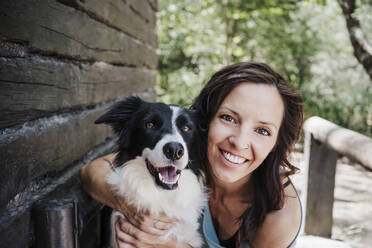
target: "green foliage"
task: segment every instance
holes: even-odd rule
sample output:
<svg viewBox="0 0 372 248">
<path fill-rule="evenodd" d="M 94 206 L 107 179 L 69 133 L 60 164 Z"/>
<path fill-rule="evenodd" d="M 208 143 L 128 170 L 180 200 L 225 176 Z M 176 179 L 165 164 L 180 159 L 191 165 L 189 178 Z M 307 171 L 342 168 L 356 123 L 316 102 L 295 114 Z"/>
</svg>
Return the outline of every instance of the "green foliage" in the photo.
<svg viewBox="0 0 372 248">
<path fill-rule="evenodd" d="M 207 0 L 187 0 L 183 1 L 169 0 L 160 0 L 158 16 L 159 58 L 157 91 L 161 101 L 189 106 L 212 74 L 226 64 L 242 61 L 263 61 L 278 70 L 290 83 L 301 91 L 304 97 L 306 116 L 317 115 L 343 126 L 371 136 L 372 109 L 370 99 L 372 99 L 370 81 L 353 55 L 342 14 L 335 1 L 313 0 L 302 1 L 284 0 L 223 0 L 219 1 Z M 370 15 L 363 7 L 358 9 L 357 13 L 363 25 Z"/>
<path fill-rule="evenodd" d="M 301 90 L 305 101 L 305 112 L 306 116 L 317 115 L 329 120 L 339 125 L 362 133 L 368 136 L 372 137 L 372 85 L 370 79 L 354 56 L 344 18 L 336 2 L 328 1 L 327 6 L 320 6 L 314 5 L 311 10 L 314 15 L 312 19 L 312 25 L 318 27 L 319 43 L 319 51 L 313 59 L 311 68 L 312 78 Z M 367 20 L 362 18 L 367 16 L 360 13 L 360 20 L 362 24 L 366 24 Z M 358 11 L 365 13 L 363 9 L 367 6 L 360 6 Z M 371 35 L 372 33 L 365 29 L 367 35 Z"/>
</svg>

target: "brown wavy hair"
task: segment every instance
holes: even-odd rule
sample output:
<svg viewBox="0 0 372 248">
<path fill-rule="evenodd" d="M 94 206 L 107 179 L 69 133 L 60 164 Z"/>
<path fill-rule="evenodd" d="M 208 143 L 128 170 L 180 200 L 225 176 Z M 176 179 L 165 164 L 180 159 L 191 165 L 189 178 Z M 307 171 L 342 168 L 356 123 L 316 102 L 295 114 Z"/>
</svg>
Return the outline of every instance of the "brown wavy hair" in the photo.
<svg viewBox="0 0 372 248">
<path fill-rule="evenodd" d="M 206 174 L 206 183 L 210 186 L 210 177 L 209 163 L 207 157 L 207 141 L 209 125 L 223 101 L 235 87 L 242 83 L 251 83 L 272 85 L 277 89 L 284 103 L 284 113 L 276 144 L 274 148 L 259 167 L 252 172 L 252 181 L 253 185 L 252 200 L 253 204 L 240 217 L 237 221 L 242 220 L 242 227 L 239 229 L 238 244 L 243 241 L 250 241 L 259 227 L 263 222 L 267 214 L 274 210 L 278 210 L 282 208 L 284 200 L 284 189 L 281 179 L 281 175 L 289 176 L 295 173 L 298 169 L 288 161 L 288 157 L 300 135 L 303 121 L 303 103 L 301 95 L 287 83 L 285 79 L 266 64 L 257 62 L 244 62 L 226 66 L 214 74 L 204 87 L 199 95 L 195 100 L 191 107 L 199 113 L 200 117 L 199 131 L 201 132 L 201 142 L 194 148 L 198 155 L 198 163 L 201 168 Z"/>
</svg>

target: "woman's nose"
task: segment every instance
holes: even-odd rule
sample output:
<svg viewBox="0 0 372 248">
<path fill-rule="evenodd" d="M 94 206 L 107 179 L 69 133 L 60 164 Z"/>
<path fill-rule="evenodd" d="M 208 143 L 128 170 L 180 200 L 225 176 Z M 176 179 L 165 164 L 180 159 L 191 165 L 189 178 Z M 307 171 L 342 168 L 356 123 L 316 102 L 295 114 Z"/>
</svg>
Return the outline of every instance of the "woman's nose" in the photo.
<svg viewBox="0 0 372 248">
<path fill-rule="evenodd" d="M 252 140 L 248 132 L 240 131 L 233 134 L 229 137 L 229 141 L 235 148 L 240 150 L 245 149 L 250 149 Z"/>
</svg>

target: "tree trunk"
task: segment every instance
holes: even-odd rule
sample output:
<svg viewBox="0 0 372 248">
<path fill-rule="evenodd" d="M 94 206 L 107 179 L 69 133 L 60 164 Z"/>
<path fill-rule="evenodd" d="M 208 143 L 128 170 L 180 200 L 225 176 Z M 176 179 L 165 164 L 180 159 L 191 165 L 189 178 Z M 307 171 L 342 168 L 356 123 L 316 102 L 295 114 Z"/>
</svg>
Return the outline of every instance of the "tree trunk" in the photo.
<svg viewBox="0 0 372 248">
<path fill-rule="evenodd" d="M 357 59 L 363 66 L 370 78 L 372 79 L 372 46 L 368 42 L 364 34 L 359 21 L 353 16 L 356 6 L 355 0 L 337 0 L 343 12 L 346 22 L 347 27 L 349 34 L 350 39 L 354 50 L 354 54 Z"/>
</svg>

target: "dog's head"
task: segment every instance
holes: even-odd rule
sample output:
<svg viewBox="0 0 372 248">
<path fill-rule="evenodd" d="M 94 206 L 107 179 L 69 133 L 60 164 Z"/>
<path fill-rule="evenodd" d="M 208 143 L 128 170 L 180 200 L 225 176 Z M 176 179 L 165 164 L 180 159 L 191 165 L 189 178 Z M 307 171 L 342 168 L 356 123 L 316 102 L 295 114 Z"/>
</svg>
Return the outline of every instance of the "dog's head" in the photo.
<svg viewBox="0 0 372 248">
<path fill-rule="evenodd" d="M 176 188 L 179 177 L 182 171 L 188 165 L 190 157 L 190 151 L 193 139 L 196 137 L 196 114 L 191 111 L 175 105 L 169 105 L 162 103 L 152 103 L 144 101 L 137 97 L 132 96 L 115 104 L 112 108 L 96 120 L 95 123 L 105 123 L 111 125 L 116 134 L 119 136 L 118 143 L 118 154 L 115 162 L 115 166 L 121 166 L 126 162 L 139 156 L 141 156 L 145 159 L 147 168 L 149 172 L 155 179 L 156 184 L 165 189 L 172 189 Z"/>
</svg>

